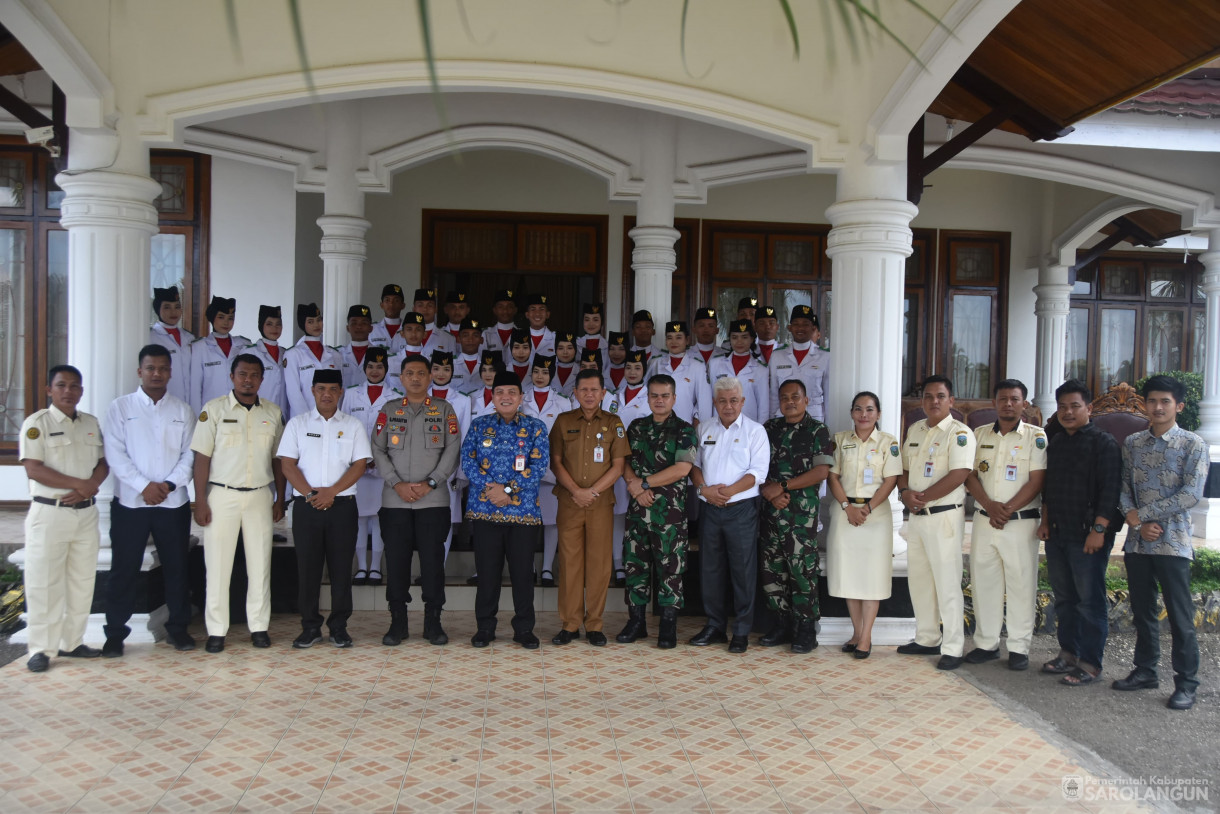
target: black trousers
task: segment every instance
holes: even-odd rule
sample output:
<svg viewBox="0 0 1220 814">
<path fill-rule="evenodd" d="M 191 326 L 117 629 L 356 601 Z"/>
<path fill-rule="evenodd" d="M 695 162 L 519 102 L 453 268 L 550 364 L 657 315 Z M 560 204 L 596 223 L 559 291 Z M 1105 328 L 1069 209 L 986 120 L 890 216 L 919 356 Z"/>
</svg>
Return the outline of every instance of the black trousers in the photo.
<svg viewBox="0 0 1220 814">
<path fill-rule="evenodd" d="M 700 509 L 701 578 L 704 606 L 709 626 L 726 632 L 730 598 L 725 593 L 726 582 L 731 582 L 734 623 L 732 635 L 748 635 L 752 629 L 757 581 L 758 540 L 759 536 L 757 502 L 756 498 L 749 498 L 721 507 L 702 502 Z"/>
<path fill-rule="evenodd" d="M 1134 655 L 1134 666 L 1156 673 L 1160 659 L 1160 627 L 1155 608 L 1156 591 L 1159 584 L 1171 631 L 1171 662 L 1177 688 L 1192 691 L 1198 687 L 1197 675 L 1199 656 L 1194 618 L 1195 610 L 1190 587 L 1190 573 L 1191 561 L 1183 557 L 1125 553 L 1124 558 L 1127 572 L 1131 607 L 1137 634 Z"/>
<path fill-rule="evenodd" d="M 483 521 L 472 521 L 472 541 L 478 577 L 475 605 L 476 619 L 478 630 L 492 632 L 496 629 L 504 565 L 507 558 L 514 607 L 514 615 L 511 623 L 514 633 L 532 632 L 535 624 L 533 567 L 535 546 L 541 526 Z"/>
<path fill-rule="evenodd" d="M 132 616 L 134 603 L 134 585 L 139 575 L 148 539 L 151 535 L 161 564 L 168 617 L 166 632 L 177 636 L 186 635 L 191 616 L 188 556 L 191 514 L 189 502 L 178 508 L 145 507 L 133 509 L 122 506 L 115 498 L 111 505 L 111 520 L 110 533 L 112 560 L 108 581 L 106 608 L 106 635 L 111 638 L 123 639 L 130 631 L 126 624 Z"/>
<path fill-rule="evenodd" d="M 427 610 L 441 610 L 445 604 L 444 543 L 450 528 L 450 510 L 447 505 L 442 507 L 412 509 L 396 508 L 381 508 L 379 514 L 386 565 L 386 599 L 391 608 L 405 609 L 410 600 L 411 560 L 413 552 L 419 553 L 422 596 Z"/>
<path fill-rule="evenodd" d="M 317 510 L 299 497 L 293 509 L 292 531 L 298 566 L 298 606 L 301 616 L 303 630 L 320 629 L 323 619 L 319 609 L 319 599 L 324 563 L 330 574 L 331 612 L 325 623 L 332 632 L 345 629 L 352 610 L 352 562 L 355 554 L 358 520 L 356 500 L 352 497 L 337 497 L 330 509 Z"/>
</svg>

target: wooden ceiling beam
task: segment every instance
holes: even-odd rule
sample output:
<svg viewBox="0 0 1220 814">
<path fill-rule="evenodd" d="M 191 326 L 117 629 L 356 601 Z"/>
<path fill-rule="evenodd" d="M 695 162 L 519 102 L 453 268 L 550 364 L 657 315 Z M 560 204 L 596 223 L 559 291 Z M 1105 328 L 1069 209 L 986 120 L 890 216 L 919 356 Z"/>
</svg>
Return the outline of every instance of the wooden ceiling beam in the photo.
<svg viewBox="0 0 1220 814">
<path fill-rule="evenodd" d="M 1072 133 L 1074 128 L 1053 120 L 970 65 L 965 63 L 955 74 L 951 81 L 977 98 L 993 110 L 1003 110 L 1009 113 L 1008 119 L 1025 129 L 1033 140 L 1051 141 Z"/>
</svg>

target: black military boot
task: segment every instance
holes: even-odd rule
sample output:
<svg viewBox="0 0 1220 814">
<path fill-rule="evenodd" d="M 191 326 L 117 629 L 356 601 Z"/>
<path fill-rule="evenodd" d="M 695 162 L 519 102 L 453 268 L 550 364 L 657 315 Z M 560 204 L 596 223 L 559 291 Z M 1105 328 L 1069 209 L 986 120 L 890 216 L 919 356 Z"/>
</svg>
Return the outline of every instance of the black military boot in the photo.
<svg viewBox="0 0 1220 814">
<path fill-rule="evenodd" d="M 808 653 L 818 647 L 816 632 L 816 619 L 800 619 L 796 624 L 795 633 L 792 639 L 791 651 L 795 653 Z"/>
<path fill-rule="evenodd" d="M 449 640 L 447 634 L 442 628 L 440 619 L 441 615 L 441 608 L 426 608 L 423 635 L 424 639 L 435 645 L 439 646 L 447 644 Z"/>
<path fill-rule="evenodd" d="M 793 640 L 792 633 L 792 622 L 789 616 L 785 615 L 779 615 L 776 622 L 769 632 L 760 637 L 758 642 L 761 646 L 768 647 L 773 647 L 788 643 Z"/>
<path fill-rule="evenodd" d="M 386 646 L 397 646 L 404 640 L 408 638 L 408 618 L 406 605 L 396 608 L 391 606 L 391 614 L 392 618 L 390 628 L 383 637 L 382 644 Z"/>
<path fill-rule="evenodd" d="M 677 639 L 677 630 L 678 610 L 674 605 L 661 608 L 660 628 L 657 639 L 657 647 L 661 649 L 671 649 L 676 647 Z"/>
<path fill-rule="evenodd" d="M 643 638 L 647 638 L 646 620 L 647 608 L 643 605 L 628 605 L 629 619 L 625 627 L 616 637 L 616 641 L 620 643 L 630 643 Z"/>
</svg>

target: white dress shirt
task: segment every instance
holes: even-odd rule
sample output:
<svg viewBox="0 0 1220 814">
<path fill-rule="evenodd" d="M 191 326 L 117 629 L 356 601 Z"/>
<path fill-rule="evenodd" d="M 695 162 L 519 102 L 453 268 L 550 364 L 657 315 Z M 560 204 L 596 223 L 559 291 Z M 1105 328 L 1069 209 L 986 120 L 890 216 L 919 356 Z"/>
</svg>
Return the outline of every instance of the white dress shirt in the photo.
<svg viewBox="0 0 1220 814">
<path fill-rule="evenodd" d="M 158 321 L 150 327 L 150 343 L 157 344 L 167 348 L 171 355 L 171 377 L 168 387 L 168 393 L 189 404 L 191 389 L 191 345 L 195 340 L 195 335 L 180 326 L 173 326 L 178 329 L 181 342 L 176 341 L 169 332 L 166 325 Z"/>
<path fill-rule="evenodd" d="M 747 356 L 747 360 L 740 372 L 734 372 L 734 354 L 714 357 L 709 367 L 709 376 L 713 384 L 719 379 L 727 376 L 737 378 L 741 383 L 744 396 L 746 400 L 744 412 L 747 416 L 760 424 L 771 418 L 770 409 L 769 375 L 767 366 L 752 356 Z"/>
<path fill-rule="evenodd" d="M 362 422 L 354 417 L 338 411 L 329 419 L 323 418 L 316 408 L 294 417 L 285 426 L 277 453 L 277 457 L 294 459 L 309 485 L 315 488 L 334 486 L 355 461 L 372 461 L 370 440 Z M 343 496 L 355 496 L 358 484 L 354 483 L 338 495 Z"/>
<path fill-rule="evenodd" d="M 132 509 L 149 507 L 141 494 L 150 483 L 172 482 L 177 488 L 156 508 L 179 508 L 188 501 L 187 486 L 193 475 L 194 454 L 191 445 L 195 423 L 195 414 L 186 402 L 167 393 L 156 403 L 140 388 L 133 393 L 121 396 L 112 402 L 106 413 L 104 429 L 104 443 L 106 459 L 117 482 L 116 496 L 122 506 Z"/>
<path fill-rule="evenodd" d="M 762 425 L 742 414 L 726 428 L 718 416 L 701 423 L 698 428 L 699 446 L 697 465 L 702 473 L 704 483 L 708 485 L 732 485 L 748 473 L 754 476 L 754 483 L 750 488 L 734 495 L 728 502 L 732 504 L 758 495 L 760 485 L 765 479 L 769 469 L 770 449 L 767 433 Z M 700 500 L 706 500 L 700 493 Z"/>
<path fill-rule="evenodd" d="M 315 371 L 321 369 L 341 370 L 342 359 L 338 351 L 322 343 L 320 338 L 305 335 L 291 348 L 285 352 L 285 385 L 289 406 L 289 414 L 293 416 L 305 414 L 314 409 L 315 403 L 311 388 Z M 321 343 L 322 352 L 320 360 L 307 345 L 311 340 Z"/>
<path fill-rule="evenodd" d="M 687 352 L 676 369 L 672 365 L 670 353 L 654 355 L 645 378 L 645 383 L 654 375 L 663 373 L 675 379 L 675 395 L 674 412 L 685 421 L 692 423 L 718 420 L 712 402 L 712 393 L 707 374 L 706 367 L 698 355 Z"/>
</svg>

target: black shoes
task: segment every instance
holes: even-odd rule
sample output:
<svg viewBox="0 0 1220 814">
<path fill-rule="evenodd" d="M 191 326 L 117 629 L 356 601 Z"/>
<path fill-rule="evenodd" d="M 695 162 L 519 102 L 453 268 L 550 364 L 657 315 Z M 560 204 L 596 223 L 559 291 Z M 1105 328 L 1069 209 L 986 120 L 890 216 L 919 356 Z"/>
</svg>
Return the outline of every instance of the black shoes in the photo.
<svg viewBox="0 0 1220 814">
<path fill-rule="evenodd" d="M 870 656 L 871 652 L 870 650 L 866 650 L 855 648 L 853 651 L 854 658 L 861 660 L 866 659 Z"/>
<path fill-rule="evenodd" d="M 574 640 L 580 637 L 579 630 L 575 631 L 569 631 L 565 629 L 561 629 L 552 639 L 552 643 L 556 645 L 565 645 L 569 644 Z"/>
<path fill-rule="evenodd" d="M 425 619 L 423 637 L 433 645 L 442 646 L 448 643 L 449 638 L 441 625 L 440 619 L 441 615 L 441 609 L 436 608 L 432 609 L 425 609 Z"/>
<path fill-rule="evenodd" d="M 744 653 L 748 650 L 749 641 L 748 636 L 744 635 L 735 635 L 731 638 L 727 652 L 737 654 Z"/>
<path fill-rule="evenodd" d="M 626 625 L 616 637 L 616 641 L 620 643 L 630 643 L 649 636 L 646 628 L 647 608 L 643 605 L 628 605 L 629 620 Z"/>
<path fill-rule="evenodd" d="M 521 645 L 524 649 L 531 650 L 535 650 L 539 648 L 540 644 L 538 637 L 532 632 L 525 632 L 521 633 L 516 633 L 513 638 L 513 641 Z"/>
<path fill-rule="evenodd" d="M 478 630 L 471 640 L 472 646 L 478 648 L 486 648 L 496 637 L 493 631 Z"/>
<path fill-rule="evenodd" d="M 541 587 L 556 587 L 556 583 L 552 570 L 542 570 L 540 578 L 540 583 Z"/>
<path fill-rule="evenodd" d="M 913 641 L 897 647 L 896 652 L 903 655 L 940 655 L 940 646 L 924 646 Z"/>
<path fill-rule="evenodd" d="M 598 647 L 602 647 L 606 645 L 607 639 L 602 631 L 586 631 L 586 638 L 589 644 Z"/>
<path fill-rule="evenodd" d="M 370 569 L 368 578 L 365 584 L 371 586 L 380 586 L 383 584 L 383 580 L 381 572 L 375 569 Z"/>
<path fill-rule="evenodd" d="M 616 568 L 614 571 L 614 576 L 612 582 L 612 586 L 616 588 L 624 588 L 626 585 L 626 574 L 624 569 L 620 568 Z"/>
<path fill-rule="evenodd" d="M 660 628 L 657 639 L 657 647 L 661 649 L 672 649 L 676 647 L 677 639 L 677 630 L 678 608 L 671 606 L 661 608 Z"/>
<path fill-rule="evenodd" d="M 1126 677 L 1112 682 L 1112 689 L 1123 691 L 1131 691 L 1145 689 L 1154 689 L 1159 687 L 1159 681 L 1157 676 L 1153 671 L 1137 668 Z"/>
<path fill-rule="evenodd" d="M 758 644 L 765 647 L 773 647 L 790 643 L 792 639 L 791 622 L 787 616 L 779 616 L 775 624 L 770 631 L 759 638 Z"/>
<path fill-rule="evenodd" d="M 963 658 L 949 655 L 942 655 L 936 666 L 938 670 L 956 670 L 963 662 Z"/>
<path fill-rule="evenodd" d="M 469 586 L 477 586 L 479 579 L 477 573 L 473 574 L 466 579 L 466 584 Z"/>
<path fill-rule="evenodd" d="M 980 664 L 1000 658 L 998 647 L 996 650 L 987 650 L 980 648 L 976 648 L 967 653 L 964 659 L 967 663 L 974 664 Z"/>
<path fill-rule="evenodd" d="M 194 650 L 197 646 L 196 640 L 188 634 L 167 634 L 167 640 L 173 646 L 175 650 L 182 652 Z"/>
<path fill-rule="evenodd" d="M 251 641 L 253 646 L 257 648 L 269 648 L 271 645 L 271 641 L 267 631 L 251 632 Z"/>
<path fill-rule="evenodd" d="M 225 648 L 225 636 L 209 636 L 206 643 L 205 648 L 206 652 L 211 653 L 221 653 Z"/>
<path fill-rule="evenodd" d="M 49 658 L 45 653 L 39 652 L 30 657 L 26 664 L 29 671 L 38 673 L 47 671 L 49 664 Z"/>
<path fill-rule="evenodd" d="M 306 649 L 310 648 L 315 644 L 321 643 L 323 640 L 320 629 L 305 629 L 292 643 L 293 649 Z"/>
<path fill-rule="evenodd" d="M 91 659 L 102 656 L 102 651 L 88 646 L 83 643 L 70 651 L 58 650 L 58 657 Z"/>
<path fill-rule="evenodd" d="M 1010 653 L 1008 659 L 1008 669 L 1015 671 L 1026 671 L 1029 667 L 1029 660 L 1028 655 L 1017 653 Z"/>
<path fill-rule="evenodd" d="M 389 629 L 383 637 L 381 642 L 385 646 L 397 646 L 404 640 L 408 638 L 408 621 L 407 612 L 405 608 L 399 609 L 391 608 L 391 624 Z"/>
<path fill-rule="evenodd" d="M 124 643 L 122 639 L 112 638 L 108 638 L 105 642 L 101 651 L 102 658 L 118 658 L 124 656 Z"/>
<path fill-rule="evenodd" d="M 689 640 L 689 644 L 694 646 L 701 647 L 708 646 L 712 644 L 723 643 L 728 642 L 728 638 L 724 631 L 717 629 L 709 624 Z"/>
<path fill-rule="evenodd" d="M 841 648 L 841 652 L 848 653 L 854 653 L 857 649 L 857 645 L 853 643 L 845 643 Z"/>
<path fill-rule="evenodd" d="M 805 619 L 796 623 L 794 634 L 792 638 L 791 652 L 805 655 L 818 647 L 816 632 L 816 619 Z"/>
<path fill-rule="evenodd" d="M 368 584 L 367 571 L 362 569 L 356 571 L 353 577 L 352 584 L 354 586 L 363 586 Z"/>
<path fill-rule="evenodd" d="M 353 640 L 344 627 L 336 630 L 332 629 L 330 632 L 329 641 L 337 648 L 349 648 L 353 646 Z"/>
<path fill-rule="evenodd" d="M 1188 690 L 1177 688 L 1166 704 L 1167 708 L 1175 710 L 1188 710 L 1192 708 L 1195 702 L 1196 694 L 1195 690 Z"/>
</svg>

